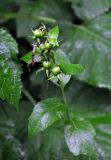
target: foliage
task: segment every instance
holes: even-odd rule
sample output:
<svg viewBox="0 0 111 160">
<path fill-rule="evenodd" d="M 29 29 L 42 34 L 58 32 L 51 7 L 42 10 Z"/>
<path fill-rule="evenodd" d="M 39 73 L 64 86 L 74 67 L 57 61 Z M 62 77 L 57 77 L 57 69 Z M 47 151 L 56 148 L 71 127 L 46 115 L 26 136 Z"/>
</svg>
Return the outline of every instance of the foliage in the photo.
<svg viewBox="0 0 111 160">
<path fill-rule="evenodd" d="M 5 160 L 17 160 L 21 159 L 26 160 L 59 160 L 63 159 L 74 160 L 85 160 L 89 159 L 94 160 L 98 159 L 101 160 L 110 160 L 111 156 L 110 150 L 111 140 L 111 104 L 110 100 L 111 94 L 111 62 L 110 64 L 111 58 L 110 54 L 111 50 L 111 26 L 110 22 L 111 14 L 111 0 L 95 0 L 91 1 L 85 0 L 46 0 L 37 0 L 33 1 L 23 0 L 9 0 L 5 1 L 1 0 L 0 11 L 0 23 L 1 27 L 0 32 L 0 115 L 0 159 Z M 34 138 L 29 138 L 28 135 Z"/>
</svg>

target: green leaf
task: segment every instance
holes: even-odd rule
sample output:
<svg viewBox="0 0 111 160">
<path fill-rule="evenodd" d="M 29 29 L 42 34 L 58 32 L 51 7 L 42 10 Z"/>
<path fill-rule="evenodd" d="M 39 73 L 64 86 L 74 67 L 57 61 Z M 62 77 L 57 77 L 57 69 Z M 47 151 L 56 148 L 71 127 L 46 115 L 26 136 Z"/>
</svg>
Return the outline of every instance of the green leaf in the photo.
<svg viewBox="0 0 111 160">
<path fill-rule="evenodd" d="M 66 52 L 64 52 L 60 49 L 57 49 L 54 54 L 55 63 L 58 65 L 58 64 L 66 62 L 66 63 L 70 63 L 68 56 L 64 53 Z M 64 87 L 65 87 L 65 86 L 70 80 L 71 76 L 70 75 L 66 75 L 62 73 L 61 72 L 60 77 L 61 81 Z M 51 81 L 55 84 L 57 85 L 58 79 L 57 77 L 54 77 Z"/>
<path fill-rule="evenodd" d="M 80 154 L 92 156 L 94 153 L 94 141 L 95 131 L 92 125 L 87 121 L 82 118 L 77 118 L 79 119 L 75 119 L 71 122 L 73 123 L 68 125 L 65 127 L 65 136 L 66 142 L 70 151 L 71 152 L 76 156 L 80 155 Z"/>
<path fill-rule="evenodd" d="M 77 16 L 82 19 L 91 19 L 95 17 L 100 15 L 101 14 L 102 14 L 107 11 L 108 11 L 111 6 L 111 1 L 109 0 L 101 0 L 103 1 L 97 0 L 90 1 L 88 0 L 66 0 L 72 2 L 72 7 Z"/>
<path fill-rule="evenodd" d="M 56 64 L 65 63 L 70 63 L 70 61 L 68 55 L 65 55 L 67 54 L 60 49 L 57 49 L 54 54 L 54 56 Z"/>
<path fill-rule="evenodd" d="M 17 107 L 18 107 L 19 104 L 19 100 L 21 96 L 21 86 L 22 88 L 21 79 L 21 72 L 19 67 L 12 61 L 5 61 L 1 59 L 0 60 L 0 87 L 1 85 L 0 90 L 0 99 L 1 97 L 4 101 L 5 100 L 9 103 Z"/>
<path fill-rule="evenodd" d="M 63 73 L 69 75 L 75 75 L 80 73 L 83 72 L 84 69 L 83 69 L 82 65 L 78 64 L 64 63 L 60 63 L 59 65 Z"/>
<path fill-rule="evenodd" d="M 102 160 L 100 159 L 107 160 L 105 159 L 110 160 L 111 154 L 110 150 L 111 142 L 111 98 L 111 93 L 109 90 L 97 88 L 90 85 L 86 85 L 86 84 L 80 81 L 74 79 L 74 77 L 73 76 L 70 82 L 65 89 L 67 98 L 68 99 L 70 116 L 73 120 L 73 118 L 83 117 L 84 119 L 88 119 L 94 127 L 96 131 L 96 144 L 95 148 L 97 152 L 97 154 L 98 160 Z M 61 96 L 61 93 L 57 90 L 55 85 L 51 84 L 50 85 L 49 90 L 44 90 L 45 84 L 44 86 L 44 82 L 42 88 L 40 95 L 40 97 L 41 99 L 49 97 L 57 96 Z M 87 160 L 87 158 L 80 158 L 83 159 Z"/>
<path fill-rule="evenodd" d="M 59 35 L 59 27 L 57 26 L 53 27 L 48 33 L 48 38 L 52 38 L 57 39 Z"/>
<path fill-rule="evenodd" d="M 28 132 L 29 130 L 29 136 L 31 136 L 31 137 L 35 135 L 41 131 L 43 131 L 48 127 L 50 126 L 55 122 L 63 118 L 66 108 L 64 107 L 66 107 L 59 99 L 55 98 L 49 98 L 51 99 L 47 99 L 40 102 L 35 106 L 33 111 L 29 119 Z"/>
<path fill-rule="evenodd" d="M 18 47 L 16 42 L 11 35 L 6 32 L 5 30 L 1 29 L 0 30 L 0 58 L 2 56 L 7 59 L 7 58 L 11 58 L 9 59 L 14 58 L 15 60 L 18 52 Z"/>
<path fill-rule="evenodd" d="M 33 63 L 32 62 L 32 51 L 29 52 L 20 58 L 20 60 L 21 60 L 29 64 Z M 42 58 L 40 54 L 39 55 L 40 51 L 39 48 L 36 48 L 36 50 L 34 54 L 34 62 L 40 62 Z"/>
<path fill-rule="evenodd" d="M 76 81 L 73 79 L 68 86 L 66 92 L 69 104 L 71 104 L 69 109 L 70 111 L 70 116 L 73 118 L 77 117 L 77 118 L 82 116 L 83 117 L 86 119 L 88 119 L 94 127 L 96 131 L 96 145 L 97 155 L 99 160 L 103 159 L 103 160 L 107 159 L 110 160 L 111 155 L 110 151 L 111 139 L 111 105 L 110 96 L 111 92 L 109 90 L 92 87 L 83 83 Z M 52 92 L 51 95 L 53 94 L 54 95 Z"/>
<path fill-rule="evenodd" d="M 59 35 L 59 27 L 57 26 L 55 27 L 53 27 L 48 33 L 48 39 L 49 43 L 53 45 L 54 46 L 58 46 L 58 42 L 57 39 Z"/>
<path fill-rule="evenodd" d="M 111 89 L 111 54 L 110 56 L 111 50 L 111 36 L 110 38 L 111 27 L 110 22 L 109 24 L 111 18 L 111 14 L 104 14 L 104 15 L 97 17 L 97 18 L 87 22 L 87 24 L 82 25 L 78 26 L 74 26 L 70 25 L 66 26 L 67 28 L 67 32 L 63 32 L 65 39 L 63 45 L 62 44 L 63 49 L 68 55 L 72 63 L 76 63 L 81 64 L 85 67 L 85 71 L 81 74 L 76 77 L 94 86 L 96 86 Z"/>
<path fill-rule="evenodd" d="M 63 131 L 61 126 L 60 125 L 58 129 L 56 126 L 58 125 L 55 126 L 50 128 L 43 133 L 41 137 L 41 142 L 40 146 L 42 147 L 39 147 L 38 152 L 36 150 L 37 154 L 36 152 L 38 159 L 43 160 L 62 160 L 67 158 L 67 160 L 77 160 L 69 151 L 67 148 L 67 146 L 65 142 Z M 34 160 L 36 160 L 35 158 Z"/>
<path fill-rule="evenodd" d="M 1 98 L 11 104 L 17 107 L 18 107 L 20 96 L 21 98 L 21 90 L 22 86 L 21 79 L 21 71 L 17 64 L 12 61 L 11 59 L 15 59 L 16 61 L 16 56 L 18 52 L 17 44 L 16 43 L 14 39 L 5 31 L 1 29 L 0 32 L 0 38 L 1 36 L 0 43 L 0 87 L 0 98 Z"/>
</svg>

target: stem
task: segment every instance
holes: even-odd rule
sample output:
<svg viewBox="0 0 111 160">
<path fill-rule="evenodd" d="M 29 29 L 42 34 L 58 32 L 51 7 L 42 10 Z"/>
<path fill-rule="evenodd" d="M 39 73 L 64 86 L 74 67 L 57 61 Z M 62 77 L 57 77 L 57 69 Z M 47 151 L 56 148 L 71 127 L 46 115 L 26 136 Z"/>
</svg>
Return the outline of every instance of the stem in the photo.
<svg viewBox="0 0 111 160">
<path fill-rule="evenodd" d="M 68 120 L 70 120 L 69 112 L 68 108 L 68 104 L 67 99 L 65 93 L 64 88 L 60 80 L 60 87 L 63 99 L 64 102 L 66 106 L 66 115 Z"/>
<path fill-rule="evenodd" d="M 19 18 L 28 18 L 26 17 L 33 19 L 42 21 L 52 23 L 56 23 L 56 20 L 52 18 L 40 16 L 29 15 L 25 14 L 24 15 L 19 13 L 7 13 L 3 14 L 0 14 L 0 17 L 6 19 Z"/>
<path fill-rule="evenodd" d="M 29 100 L 35 107 L 36 101 L 35 100 L 25 88 L 22 89 L 23 94 L 28 98 L 26 99 L 30 99 Z"/>
</svg>

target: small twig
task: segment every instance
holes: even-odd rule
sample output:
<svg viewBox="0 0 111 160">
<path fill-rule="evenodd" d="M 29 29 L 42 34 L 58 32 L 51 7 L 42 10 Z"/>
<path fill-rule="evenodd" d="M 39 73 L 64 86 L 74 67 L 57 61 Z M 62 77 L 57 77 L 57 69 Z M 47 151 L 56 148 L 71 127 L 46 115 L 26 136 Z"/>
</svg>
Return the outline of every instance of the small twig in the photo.
<svg viewBox="0 0 111 160">
<path fill-rule="evenodd" d="M 27 100 L 28 98 L 30 102 L 35 106 L 36 105 L 36 101 L 31 95 L 24 87 L 22 90 L 23 94 L 27 97 Z"/>
</svg>

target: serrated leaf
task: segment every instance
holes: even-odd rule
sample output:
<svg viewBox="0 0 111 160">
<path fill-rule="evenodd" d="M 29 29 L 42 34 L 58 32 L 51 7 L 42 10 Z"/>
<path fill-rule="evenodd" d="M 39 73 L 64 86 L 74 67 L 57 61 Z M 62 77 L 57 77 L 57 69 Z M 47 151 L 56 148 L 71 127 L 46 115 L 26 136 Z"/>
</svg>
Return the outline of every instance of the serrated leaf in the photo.
<svg viewBox="0 0 111 160">
<path fill-rule="evenodd" d="M 35 106 L 33 111 L 29 119 L 29 123 L 28 128 L 30 138 L 31 137 L 35 135 L 41 131 L 43 131 L 48 127 L 50 126 L 55 122 L 61 119 L 62 118 L 63 118 L 66 108 L 66 107 L 59 99 L 55 98 L 49 98 L 51 99 L 47 99 L 40 102 Z"/>
<path fill-rule="evenodd" d="M 76 63 L 81 64 L 85 67 L 85 71 L 81 74 L 76 77 L 94 86 L 96 86 L 111 89 L 111 41 L 111 35 L 110 37 L 111 30 L 111 26 L 109 23 L 111 16 L 111 14 L 104 14 L 104 15 L 97 17 L 97 18 L 87 22 L 88 23 L 83 25 L 77 26 L 73 26 L 71 25 L 67 27 L 67 32 L 63 33 L 66 40 L 64 41 L 63 46 L 63 50 L 68 54 L 70 59 L 72 63 Z"/>
<path fill-rule="evenodd" d="M 94 153 L 94 140 L 95 132 L 93 126 L 87 121 L 82 118 L 77 118 L 79 119 L 75 119 L 71 122 L 73 123 L 68 125 L 65 127 L 65 136 L 66 142 L 70 151 L 71 152 L 76 156 L 80 155 L 80 154 L 92 156 Z"/>
<path fill-rule="evenodd" d="M 21 60 L 29 64 L 33 63 L 32 62 L 32 51 L 29 52 L 20 58 L 20 60 Z M 40 54 L 39 55 L 40 51 L 39 48 L 36 48 L 36 50 L 34 54 L 34 62 L 41 62 L 42 58 Z"/>
<path fill-rule="evenodd" d="M 22 88 L 21 79 L 21 72 L 19 67 L 18 69 L 18 66 L 12 61 L 6 61 L 0 60 L 0 99 L 1 97 L 4 101 L 5 100 L 9 103 L 17 107 L 18 107 L 20 96 L 21 98 L 21 86 Z"/>
<path fill-rule="evenodd" d="M 10 58 L 11 59 L 12 58 L 16 59 L 16 58 L 18 51 L 17 43 L 16 42 L 11 35 L 4 30 L 2 29 L 0 29 L 0 58 L 2 56 L 7 59 Z"/>
<path fill-rule="evenodd" d="M 19 100 L 21 96 L 21 89 L 22 85 L 21 80 L 21 71 L 19 67 L 18 67 L 16 63 L 15 63 L 10 59 L 16 59 L 16 54 L 17 56 L 18 50 L 17 45 L 14 39 L 5 31 L 1 29 L 0 32 L 0 38 L 1 36 L 0 43 L 0 98 L 1 98 L 11 104 L 17 107 L 19 103 Z"/>
<path fill-rule="evenodd" d="M 82 65 L 78 64 L 64 63 L 60 63 L 59 65 L 63 73 L 69 75 L 75 75 L 80 73 L 83 72 L 84 69 Z"/>
</svg>

